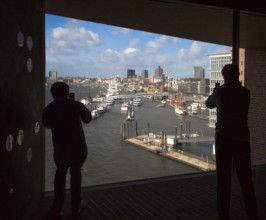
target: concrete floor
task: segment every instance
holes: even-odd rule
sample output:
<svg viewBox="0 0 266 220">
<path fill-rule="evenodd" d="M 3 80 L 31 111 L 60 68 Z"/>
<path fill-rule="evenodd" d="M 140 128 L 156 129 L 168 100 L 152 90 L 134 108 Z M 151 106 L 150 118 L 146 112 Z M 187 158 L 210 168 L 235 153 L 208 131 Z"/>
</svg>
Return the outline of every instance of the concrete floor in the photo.
<svg viewBox="0 0 266 220">
<path fill-rule="evenodd" d="M 200 174 L 176 176 L 165 178 L 159 178 L 155 179 L 114 184 L 84 188 L 83 197 L 89 205 L 82 213 L 78 219 L 85 220 L 106 220 L 104 219 L 125 220 L 151 219 L 160 220 L 213 220 L 217 219 L 216 206 L 216 179 L 215 172 L 209 172 Z M 257 195 L 259 213 L 261 220 L 266 219 L 266 165 L 254 167 L 253 172 L 255 190 Z M 235 173 L 233 173 L 231 204 L 231 210 L 230 215 L 232 220 L 245 220 L 246 218 L 241 191 Z M 52 200 L 52 193 L 48 193 L 35 211 L 31 219 L 44 219 L 42 220 L 50 219 L 47 213 Z M 71 219 L 71 209 L 69 203 L 69 194 L 64 205 L 64 219 Z"/>
</svg>

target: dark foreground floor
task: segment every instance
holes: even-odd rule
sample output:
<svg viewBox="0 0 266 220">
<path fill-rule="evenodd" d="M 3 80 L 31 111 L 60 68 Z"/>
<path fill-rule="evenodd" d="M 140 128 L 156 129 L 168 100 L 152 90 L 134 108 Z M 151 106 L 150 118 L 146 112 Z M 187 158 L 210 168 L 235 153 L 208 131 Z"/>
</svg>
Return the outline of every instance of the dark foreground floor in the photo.
<svg viewBox="0 0 266 220">
<path fill-rule="evenodd" d="M 133 182 L 88 188 L 84 189 L 83 198 L 87 201 L 88 206 L 78 219 L 86 219 L 90 220 L 103 219 L 113 219 L 117 220 L 134 219 L 183 220 L 213 220 L 217 219 L 216 212 L 216 182 L 215 173 L 208 173 L 199 175 L 189 175 Z M 255 189 L 256 190 L 259 212 L 261 220 L 266 220 L 266 165 L 254 167 L 253 173 Z M 231 206 L 231 220 L 246 220 L 241 191 L 234 172 L 233 176 Z M 39 219 L 48 220 L 47 212 L 52 200 L 52 196 L 46 196 L 39 207 L 40 210 L 36 210 L 32 219 Z M 71 219 L 70 206 L 68 197 L 65 204 L 64 211 L 64 219 Z"/>
</svg>

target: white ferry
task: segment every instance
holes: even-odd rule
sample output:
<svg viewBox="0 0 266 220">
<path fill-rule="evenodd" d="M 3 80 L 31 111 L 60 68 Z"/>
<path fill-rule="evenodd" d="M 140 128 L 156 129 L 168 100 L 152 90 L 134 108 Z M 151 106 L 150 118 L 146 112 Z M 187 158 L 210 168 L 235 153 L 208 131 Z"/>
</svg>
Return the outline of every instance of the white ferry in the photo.
<svg viewBox="0 0 266 220">
<path fill-rule="evenodd" d="M 118 83 L 117 80 L 111 80 L 109 83 L 106 95 L 107 98 L 118 96 L 119 96 L 119 93 L 120 91 L 118 87 Z"/>
<path fill-rule="evenodd" d="M 110 105 L 108 106 L 113 105 L 114 105 L 114 99 L 109 99 L 111 98 L 108 99 L 105 101 L 106 105 Z"/>
<path fill-rule="evenodd" d="M 139 98 L 135 98 L 132 100 L 132 104 L 135 106 L 139 106 L 143 103 L 141 103 L 141 99 Z"/>
</svg>

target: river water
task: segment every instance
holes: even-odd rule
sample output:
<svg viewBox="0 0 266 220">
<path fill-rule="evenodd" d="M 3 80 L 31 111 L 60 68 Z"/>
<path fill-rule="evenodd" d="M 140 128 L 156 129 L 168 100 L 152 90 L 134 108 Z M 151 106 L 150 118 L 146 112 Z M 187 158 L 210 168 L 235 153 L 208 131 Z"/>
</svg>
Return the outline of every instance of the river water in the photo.
<svg viewBox="0 0 266 220">
<path fill-rule="evenodd" d="M 121 125 L 125 123 L 129 123 L 130 134 L 135 134 L 136 122 L 126 122 L 125 114 L 120 112 L 121 104 L 114 104 L 108 111 L 98 118 L 94 120 L 89 124 L 84 124 L 83 126 L 88 147 L 88 156 L 82 170 L 82 186 L 89 186 L 128 181 L 176 175 L 199 172 L 197 169 L 152 153 L 127 143 L 121 141 Z M 194 118 L 187 116 L 180 116 L 175 114 L 174 110 L 171 106 L 157 107 L 159 103 L 147 99 L 143 99 L 143 105 L 135 108 L 135 118 L 138 123 L 138 134 L 147 133 L 149 123 L 150 132 L 158 134 L 162 130 L 166 130 L 168 134 L 174 135 L 176 125 L 179 129 L 180 124 L 183 124 L 183 130 L 186 122 L 190 121 L 191 129 L 191 133 L 196 131 L 200 134 L 206 136 L 214 135 L 214 129 L 207 126 L 208 121 Z M 51 134 L 50 130 L 46 129 L 46 154 L 45 191 L 53 190 L 53 182 L 55 167 L 53 160 L 53 152 Z M 202 157 L 212 158 L 212 142 L 207 142 L 203 143 L 188 143 L 181 146 L 182 150 L 196 155 Z M 76 94 L 76 98 L 93 96 L 100 92 L 99 88 L 93 88 L 73 86 L 69 88 Z M 46 104 L 53 100 L 49 92 L 50 86 L 46 86 Z M 201 114 L 207 114 L 206 111 Z"/>
</svg>

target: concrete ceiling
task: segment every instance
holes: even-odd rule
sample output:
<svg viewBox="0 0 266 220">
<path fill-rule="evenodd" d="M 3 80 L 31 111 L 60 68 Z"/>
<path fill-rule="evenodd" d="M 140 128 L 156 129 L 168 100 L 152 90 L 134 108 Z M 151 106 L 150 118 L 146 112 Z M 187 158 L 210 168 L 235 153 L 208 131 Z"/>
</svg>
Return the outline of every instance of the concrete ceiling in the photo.
<svg viewBox="0 0 266 220">
<path fill-rule="evenodd" d="M 221 5 L 219 0 L 205 1 L 194 0 L 188 1 L 160 0 L 46 0 L 46 13 L 67 17 L 101 23 L 161 34 L 200 41 L 232 46 L 232 10 L 233 6 L 230 7 L 229 1 L 223 1 L 228 4 Z M 245 11 L 241 11 L 240 22 L 240 46 L 243 48 L 266 48 L 266 11 L 263 15 L 260 10 L 256 11 L 253 4 L 252 11 L 247 11 L 248 5 L 243 5 Z M 208 5 L 208 2 L 217 3 L 217 4 Z M 205 4 L 198 4 L 202 2 Z M 261 14 L 256 13 L 259 11 Z"/>
</svg>

